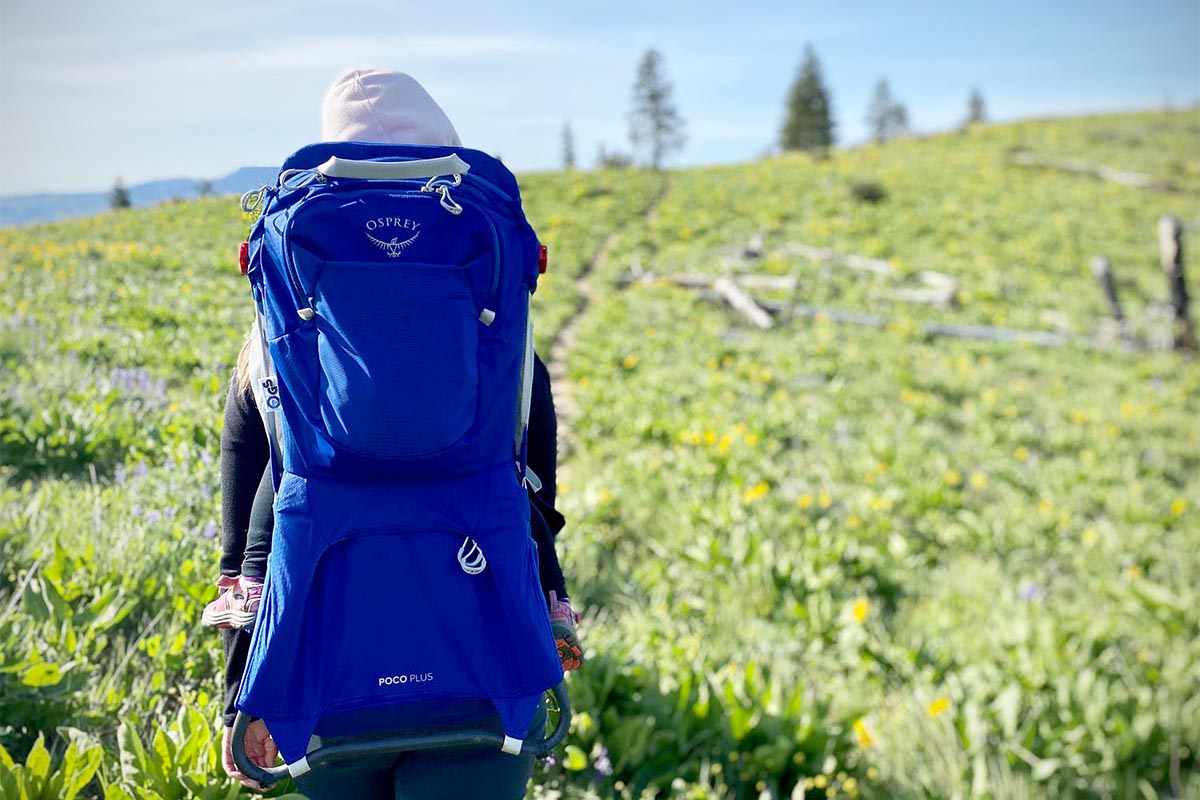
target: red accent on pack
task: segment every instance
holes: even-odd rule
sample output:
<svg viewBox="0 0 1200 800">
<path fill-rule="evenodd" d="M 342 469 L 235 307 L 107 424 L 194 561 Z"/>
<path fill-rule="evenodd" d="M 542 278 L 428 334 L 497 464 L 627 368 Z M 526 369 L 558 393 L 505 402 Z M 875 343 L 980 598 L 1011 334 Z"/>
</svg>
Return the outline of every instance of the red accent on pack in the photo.
<svg viewBox="0 0 1200 800">
<path fill-rule="evenodd" d="M 539 274 L 543 274 L 546 273 L 548 265 L 548 250 L 546 245 L 539 245 L 539 253 L 538 262 Z"/>
<path fill-rule="evenodd" d="M 239 264 L 241 275 L 247 275 L 249 264 L 249 257 L 248 242 L 243 241 L 239 247 Z"/>
</svg>

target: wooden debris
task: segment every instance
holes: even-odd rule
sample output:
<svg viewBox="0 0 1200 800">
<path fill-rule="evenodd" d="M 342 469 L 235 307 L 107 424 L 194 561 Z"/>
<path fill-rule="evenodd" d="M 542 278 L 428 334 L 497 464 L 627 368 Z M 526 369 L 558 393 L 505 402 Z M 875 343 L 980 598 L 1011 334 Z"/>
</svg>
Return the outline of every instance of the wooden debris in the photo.
<svg viewBox="0 0 1200 800">
<path fill-rule="evenodd" d="M 1060 347 L 1071 343 L 1072 339 L 1065 335 L 1048 332 L 986 326 L 931 323 L 919 326 L 925 336 L 1002 342 L 1017 342 L 1046 347 Z M 792 305 L 774 302 L 765 302 L 760 305 L 767 311 L 774 314 L 789 312 L 797 316 L 818 319 L 823 318 L 837 323 L 879 329 L 885 328 L 890 321 L 885 317 L 833 308 L 821 307 L 800 304 Z"/>
<path fill-rule="evenodd" d="M 1019 166 L 1052 169 L 1070 173 L 1087 175 L 1118 184 L 1155 191 L 1175 191 L 1175 184 L 1142 173 L 1089 163 L 1078 159 L 1068 158 L 1056 159 L 1042 156 L 1026 151 L 1022 151 L 1014 154 L 1011 158 L 1012 163 Z"/>
<path fill-rule="evenodd" d="M 756 259 L 763 256 L 765 244 L 763 233 L 756 233 L 751 238 L 741 253 L 743 259 Z"/>
<path fill-rule="evenodd" d="M 1170 302 L 1174 318 L 1174 349 L 1195 352 L 1198 348 L 1197 338 L 1195 328 L 1190 312 L 1190 300 L 1185 279 L 1181 223 L 1174 215 L 1164 215 L 1158 222 L 1158 234 L 1162 268 L 1167 279 L 1170 293 Z"/>
<path fill-rule="evenodd" d="M 652 273 L 632 270 L 621 277 L 620 283 L 623 287 L 635 282 L 648 283 L 660 279 L 684 288 L 702 289 L 711 287 L 718 276 L 708 275 L 679 273 L 657 276 Z M 793 291 L 797 288 L 798 280 L 794 275 L 772 275 L 757 273 L 746 273 L 730 277 L 740 288 L 788 291 Z"/>
<path fill-rule="evenodd" d="M 870 272 L 880 276 L 890 276 L 895 272 L 893 267 L 888 261 L 851 254 L 840 254 L 830 249 L 814 247 L 797 242 L 791 242 L 783 245 L 779 248 L 779 252 L 785 254 L 799 255 L 813 261 L 837 263 L 853 269 Z"/>
<path fill-rule="evenodd" d="M 773 328 L 773 322 L 769 314 L 762 308 L 731 279 L 727 277 L 720 277 L 711 283 L 712 290 L 722 297 L 729 306 L 741 314 L 752 324 L 760 329 L 765 330 Z"/>
<path fill-rule="evenodd" d="M 1118 296 L 1110 263 L 1106 257 L 1096 255 L 1091 262 L 1091 271 L 1093 276 L 1099 283 L 1107 301 L 1111 315 L 1116 322 L 1123 326 L 1125 322 L 1125 315 Z"/>
</svg>

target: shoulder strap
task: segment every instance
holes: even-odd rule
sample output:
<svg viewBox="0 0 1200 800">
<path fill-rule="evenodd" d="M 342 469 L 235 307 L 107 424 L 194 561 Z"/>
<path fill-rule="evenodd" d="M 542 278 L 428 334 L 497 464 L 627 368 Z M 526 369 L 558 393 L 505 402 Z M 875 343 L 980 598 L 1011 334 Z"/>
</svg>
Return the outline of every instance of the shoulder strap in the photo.
<svg viewBox="0 0 1200 800">
<path fill-rule="evenodd" d="M 261 311 L 256 310 L 256 318 L 254 324 L 255 334 L 258 340 L 258 358 L 251 358 L 251 375 L 253 383 L 257 387 L 256 402 L 265 427 L 270 447 L 270 459 L 274 489 L 278 490 L 283 469 L 282 462 L 280 418 L 278 412 L 280 402 L 278 384 L 275 370 L 265 335 L 265 331 Z"/>
</svg>

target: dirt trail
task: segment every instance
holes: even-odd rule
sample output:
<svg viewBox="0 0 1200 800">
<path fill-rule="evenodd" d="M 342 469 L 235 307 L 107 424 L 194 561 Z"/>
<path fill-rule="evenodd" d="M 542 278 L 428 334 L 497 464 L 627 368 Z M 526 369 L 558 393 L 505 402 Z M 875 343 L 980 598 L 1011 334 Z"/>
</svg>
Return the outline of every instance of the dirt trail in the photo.
<svg viewBox="0 0 1200 800">
<path fill-rule="evenodd" d="M 593 257 L 575 280 L 579 301 L 572 313 L 559 329 L 545 360 L 553 388 L 558 424 L 559 447 L 562 451 L 569 452 L 574 450 L 573 423 L 578 417 L 578 408 L 572 396 L 570 383 L 567 377 L 567 361 L 577 339 L 579 326 L 594 301 L 596 292 L 592 282 L 593 276 L 607 265 L 612 250 L 620 236 L 621 230 L 613 230 L 603 241 Z M 662 182 L 642 213 L 641 224 L 651 223 L 659 203 L 668 190 L 669 178 L 664 174 Z"/>
</svg>

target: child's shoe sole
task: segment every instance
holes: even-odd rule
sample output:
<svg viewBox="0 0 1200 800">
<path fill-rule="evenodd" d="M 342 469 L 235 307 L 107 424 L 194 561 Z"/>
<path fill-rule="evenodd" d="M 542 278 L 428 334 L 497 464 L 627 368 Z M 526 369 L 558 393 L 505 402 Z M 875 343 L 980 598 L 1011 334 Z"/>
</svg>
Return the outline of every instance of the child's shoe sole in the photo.
<svg viewBox="0 0 1200 800">
<path fill-rule="evenodd" d="M 241 612 L 230 609 L 213 610 L 206 607 L 202 615 L 201 625 L 226 629 L 238 629 L 250 627 L 256 616 L 256 612 Z"/>
</svg>

